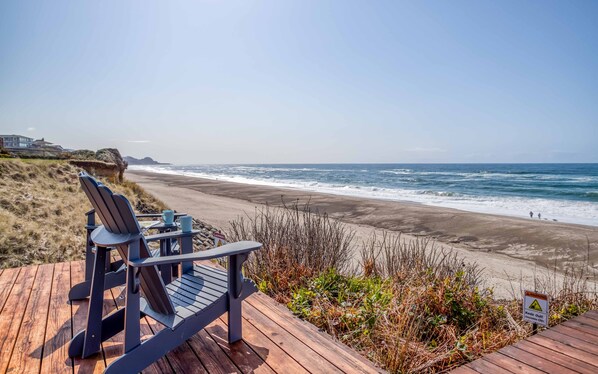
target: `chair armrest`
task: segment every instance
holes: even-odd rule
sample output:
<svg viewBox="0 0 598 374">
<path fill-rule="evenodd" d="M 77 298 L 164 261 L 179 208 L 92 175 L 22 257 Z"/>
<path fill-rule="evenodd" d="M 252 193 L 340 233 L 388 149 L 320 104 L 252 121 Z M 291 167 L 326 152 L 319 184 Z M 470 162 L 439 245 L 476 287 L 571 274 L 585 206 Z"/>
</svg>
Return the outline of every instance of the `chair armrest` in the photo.
<svg viewBox="0 0 598 374">
<path fill-rule="evenodd" d="M 194 236 L 200 233 L 200 231 L 198 230 L 193 230 L 189 232 L 184 232 L 180 230 L 176 231 L 175 231 L 158 234 L 145 236 L 145 240 L 148 242 L 169 239 L 174 239 L 181 238 L 189 236 Z"/>
<path fill-rule="evenodd" d="M 135 267 L 142 267 L 158 265 L 169 264 L 191 261 L 205 260 L 228 256 L 232 256 L 251 252 L 259 249 L 263 246 L 261 243 L 250 241 L 241 241 L 239 242 L 231 243 L 219 247 L 204 251 L 193 253 L 163 257 L 146 258 L 137 260 L 129 260 L 128 265 Z"/>
<path fill-rule="evenodd" d="M 162 213 L 151 213 L 149 214 L 136 214 L 136 217 L 139 218 L 155 218 L 162 217 Z M 176 218 L 188 215 L 185 213 L 174 213 L 174 217 Z"/>
<path fill-rule="evenodd" d="M 90 238 L 93 243 L 98 246 L 105 247 L 112 247 L 127 244 L 136 240 L 140 239 L 143 235 L 140 233 L 132 233 L 120 234 L 112 233 L 106 230 L 104 226 L 99 226 L 91 233 Z"/>
</svg>

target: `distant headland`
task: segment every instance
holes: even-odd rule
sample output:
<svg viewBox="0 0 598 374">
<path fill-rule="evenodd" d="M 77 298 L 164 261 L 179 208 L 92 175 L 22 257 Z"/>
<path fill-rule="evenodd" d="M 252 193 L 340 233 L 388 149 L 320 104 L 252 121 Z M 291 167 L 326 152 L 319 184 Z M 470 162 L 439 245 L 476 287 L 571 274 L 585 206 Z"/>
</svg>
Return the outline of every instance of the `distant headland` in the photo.
<svg viewBox="0 0 598 374">
<path fill-rule="evenodd" d="M 156 161 L 150 157 L 145 157 L 141 159 L 139 159 L 129 156 L 125 156 L 124 159 L 129 165 L 172 165 L 169 163 L 163 163 Z"/>
</svg>

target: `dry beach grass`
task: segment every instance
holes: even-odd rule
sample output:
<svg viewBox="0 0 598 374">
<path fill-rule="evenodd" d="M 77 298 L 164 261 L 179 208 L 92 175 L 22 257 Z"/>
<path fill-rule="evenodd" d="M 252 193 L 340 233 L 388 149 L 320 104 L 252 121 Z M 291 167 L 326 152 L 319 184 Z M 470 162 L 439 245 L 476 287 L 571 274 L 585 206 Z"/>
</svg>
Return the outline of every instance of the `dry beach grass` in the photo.
<svg viewBox="0 0 598 374">
<path fill-rule="evenodd" d="M 530 334 L 531 327 L 521 322 L 521 301 L 515 293 L 510 300 L 494 300 L 492 289 L 481 285 L 481 269 L 474 263 L 466 262 L 453 252 L 435 246 L 430 239 L 422 238 L 414 242 L 402 240 L 401 235 L 385 232 L 363 243 L 360 269 L 351 269 L 349 262 L 353 233 L 340 222 L 310 211 L 309 205 L 296 205 L 256 210 L 254 217 L 243 217 L 231 223 L 230 240 L 252 239 L 264 243 L 264 248 L 249 259 L 245 274 L 258 282 L 260 290 L 285 304 L 297 315 L 321 328 L 391 372 L 442 372 L 458 366 L 520 340 Z M 552 299 L 551 326 L 598 306 L 598 295 L 591 285 L 597 280 L 587 271 L 592 268 L 588 262 L 587 269 L 572 269 L 563 276 L 555 277 L 556 271 L 540 271 L 537 276 L 538 290 L 548 292 Z"/>
<path fill-rule="evenodd" d="M 84 253 L 85 221 L 85 213 L 92 208 L 80 188 L 77 177 L 78 169 L 65 161 L 51 160 L 38 160 L 0 159 L 0 268 L 15 267 L 31 264 L 57 262 L 82 258 Z M 112 189 L 129 197 L 136 210 L 140 212 L 156 212 L 164 208 L 164 204 L 134 183 L 126 181 L 120 185 L 104 180 Z"/>
</svg>

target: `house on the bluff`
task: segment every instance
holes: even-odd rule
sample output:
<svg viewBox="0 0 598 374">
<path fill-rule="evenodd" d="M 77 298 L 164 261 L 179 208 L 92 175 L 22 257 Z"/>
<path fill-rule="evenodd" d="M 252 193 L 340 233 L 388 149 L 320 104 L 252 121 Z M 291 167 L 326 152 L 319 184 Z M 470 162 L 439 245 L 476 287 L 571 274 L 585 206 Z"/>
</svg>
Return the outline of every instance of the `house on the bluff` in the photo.
<svg viewBox="0 0 598 374">
<path fill-rule="evenodd" d="M 7 148 L 30 148 L 35 140 L 26 136 L 11 134 L 13 135 L 0 135 L 0 139 L 2 140 L 2 147 Z"/>
</svg>

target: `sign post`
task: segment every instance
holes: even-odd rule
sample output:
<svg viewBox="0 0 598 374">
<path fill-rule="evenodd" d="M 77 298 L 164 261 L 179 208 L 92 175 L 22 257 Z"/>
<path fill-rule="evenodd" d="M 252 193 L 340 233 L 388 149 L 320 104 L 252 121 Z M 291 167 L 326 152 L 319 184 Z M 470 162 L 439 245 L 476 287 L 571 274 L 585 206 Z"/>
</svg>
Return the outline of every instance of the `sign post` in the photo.
<svg viewBox="0 0 598 374">
<path fill-rule="evenodd" d="M 547 295 L 538 293 L 533 291 L 528 291 L 524 291 L 523 310 L 523 320 L 533 324 L 533 333 L 537 333 L 537 326 L 540 325 L 548 327 L 549 302 Z"/>
</svg>

